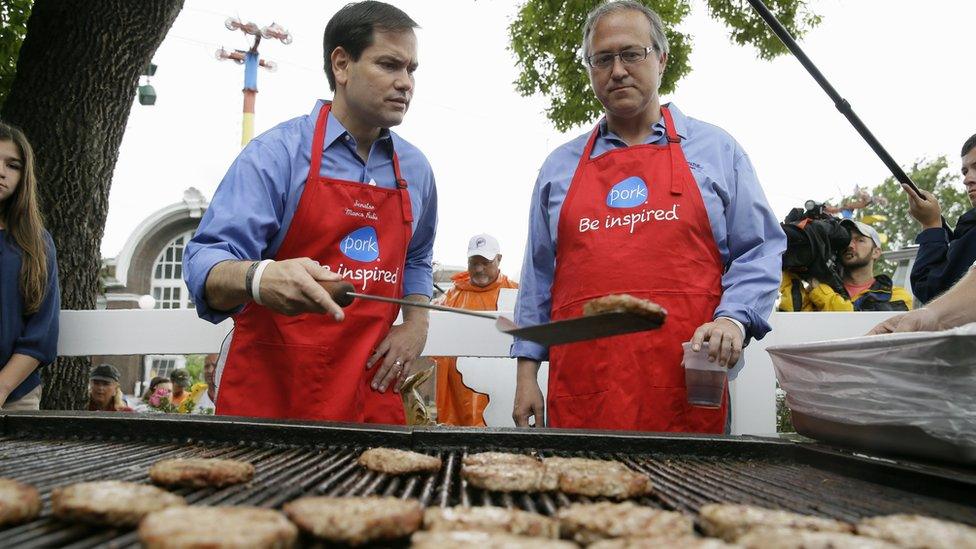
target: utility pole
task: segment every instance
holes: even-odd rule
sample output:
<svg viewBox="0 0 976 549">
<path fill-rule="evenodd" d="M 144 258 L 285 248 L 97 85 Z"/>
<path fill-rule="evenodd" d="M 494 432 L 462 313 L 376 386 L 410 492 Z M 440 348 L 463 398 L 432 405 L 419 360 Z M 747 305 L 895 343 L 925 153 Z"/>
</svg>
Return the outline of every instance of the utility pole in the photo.
<svg viewBox="0 0 976 549">
<path fill-rule="evenodd" d="M 225 22 L 225 27 L 232 31 L 239 30 L 246 35 L 253 37 L 253 43 L 248 51 L 240 50 L 228 51 L 223 48 L 218 49 L 215 57 L 219 60 L 229 59 L 243 65 L 245 69 L 243 95 L 242 139 L 240 146 L 244 147 L 252 138 L 254 134 L 254 120 L 257 86 L 257 70 L 259 66 L 274 72 L 277 68 L 277 64 L 272 61 L 261 59 L 258 52 L 258 48 L 262 38 L 279 40 L 286 45 L 290 44 L 293 39 L 291 33 L 276 23 L 260 28 L 255 22 L 242 23 L 240 19 L 234 18 L 228 18 Z"/>
</svg>

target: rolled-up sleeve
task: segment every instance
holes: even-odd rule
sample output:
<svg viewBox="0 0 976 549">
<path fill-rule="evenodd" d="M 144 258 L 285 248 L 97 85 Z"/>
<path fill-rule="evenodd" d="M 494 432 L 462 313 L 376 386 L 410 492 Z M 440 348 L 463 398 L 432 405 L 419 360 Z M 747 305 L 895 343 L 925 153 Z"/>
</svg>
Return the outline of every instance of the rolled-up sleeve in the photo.
<svg viewBox="0 0 976 549">
<path fill-rule="evenodd" d="M 520 281 L 520 286 L 515 311 L 515 321 L 521 327 L 549 322 L 551 313 L 551 292 L 555 268 L 555 248 L 550 229 L 550 217 L 548 208 L 550 184 L 544 177 L 545 169 L 543 169 L 535 185 L 530 202 L 529 225 L 528 235 Z M 548 359 L 548 348 L 540 344 L 516 338 L 511 347 L 510 354 L 513 358 L 529 358 L 540 362 Z"/>
<path fill-rule="evenodd" d="M 432 258 L 437 225 L 437 193 L 433 173 L 428 170 L 427 174 L 428 182 L 420 187 L 425 189 L 425 195 L 421 197 L 421 211 L 416 213 L 418 217 L 407 251 L 403 279 L 403 285 L 404 295 L 423 295 L 431 298 L 433 291 Z"/>
<path fill-rule="evenodd" d="M 734 162 L 733 183 L 734 194 L 726 211 L 729 257 L 726 271 L 722 277 L 723 293 L 720 303 L 714 315 L 733 318 L 743 323 L 747 330 L 747 335 L 759 339 L 771 330 L 768 320 L 773 308 L 781 280 L 782 256 L 786 247 L 786 236 L 770 208 L 748 156 L 739 149 Z"/>
<path fill-rule="evenodd" d="M 266 144 L 256 139 L 251 141 L 234 162 L 221 182 L 194 236 L 187 245 L 184 260 L 184 278 L 200 317 L 214 323 L 219 323 L 237 311 L 218 311 L 208 306 L 205 293 L 206 280 L 215 265 L 225 260 L 253 260 L 262 259 L 272 239 L 281 227 L 290 179 L 291 169 L 286 150 L 281 144 Z"/>
<path fill-rule="evenodd" d="M 48 254 L 47 261 L 48 276 L 44 299 L 36 312 L 24 318 L 24 328 L 14 344 L 13 353 L 29 356 L 37 360 L 42 367 L 56 360 L 59 329 L 60 295 L 57 266 L 56 250 L 50 236 L 45 233 Z"/>
</svg>

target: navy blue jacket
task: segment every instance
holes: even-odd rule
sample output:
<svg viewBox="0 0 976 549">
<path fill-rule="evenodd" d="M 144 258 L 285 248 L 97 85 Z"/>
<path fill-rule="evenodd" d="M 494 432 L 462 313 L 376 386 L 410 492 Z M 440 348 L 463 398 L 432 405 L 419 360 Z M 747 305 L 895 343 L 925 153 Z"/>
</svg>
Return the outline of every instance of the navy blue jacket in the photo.
<svg viewBox="0 0 976 549">
<path fill-rule="evenodd" d="M 943 227 L 927 229 L 921 232 L 915 240 L 919 247 L 911 275 L 911 282 L 914 295 L 925 304 L 946 291 L 959 280 L 976 261 L 976 208 L 972 208 L 960 217 L 955 229 L 950 229 L 944 219 Z"/>
<path fill-rule="evenodd" d="M 0 368 L 6 365 L 13 354 L 22 354 L 37 359 L 42 367 L 54 361 L 57 355 L 60 303 L 60 293 L 58 283 L 56 253 L 51 236 L 45 231 L 48 255 L 48 281 L 45 297 L 36 313 L 24 316 L 24 300 L 20 290 L 20 273 L 22 262 L 22 253 L 7 231 L 0 230 Z M 8 396 L 7 403 L 18 400 L 42 383 L 38 368 Z"/>
</svg>

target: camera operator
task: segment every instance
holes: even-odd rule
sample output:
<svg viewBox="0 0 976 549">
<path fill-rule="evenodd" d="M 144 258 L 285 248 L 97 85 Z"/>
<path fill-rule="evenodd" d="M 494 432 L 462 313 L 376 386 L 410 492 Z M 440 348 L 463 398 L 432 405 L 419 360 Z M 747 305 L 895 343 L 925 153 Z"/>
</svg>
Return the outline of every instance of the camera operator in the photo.
<svg viewBox="0 0 976 549">
<path fill-rule="evenodd" d="M 891 278 L 887 274 L 874 275 L 874 265 L 881 255 L 881 238 L 874 228 L 864 223 L 846 219 L 839 224 L 850 231 L 850 243 L 840 255 L 844 293 L 837 291 L 829 284 L 823 283 L 815 278 L 809 278 L 805 284 L 796 274 L 786 271 L 781 286 L 780 311 L 907 311 L 911 309 L 912 296 L 906 289 L 893 285 Z"/>
</svg>

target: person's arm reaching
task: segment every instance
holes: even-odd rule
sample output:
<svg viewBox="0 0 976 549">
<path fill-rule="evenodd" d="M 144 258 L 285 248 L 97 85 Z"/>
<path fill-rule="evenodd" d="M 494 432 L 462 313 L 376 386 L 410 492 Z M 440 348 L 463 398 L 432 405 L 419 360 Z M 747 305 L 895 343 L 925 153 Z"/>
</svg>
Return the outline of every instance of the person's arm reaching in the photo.
<svg viewBox="0 0 976 549">
<path fill-rule="evenodd" d="M 976 321 L 976 272 L 970 270 L 959 282 L 942 295 L 924 307 L 910 312 L 894 316 L 876 326 L 870 331 L 869 335 L 900 332 L 933 331 L 949 329 Z"/>
<path fill-rule="evenodd" d="M 737 150 L 728 206 L 725 213 L 727 227 L 729 256 L 727 269 L 722 278 L 723 293 L 720 303 L 714 314 L 714 321 L 700 327 L 692 342 L 709 341 L 719 336 L 719 345 L 709 344 L 709 359 L 731 366 L 735 364 L 741 354 L 744 340 L 749 337 L 762 338 L 770 329 L 768 318 L 773 308 L 781 281 L 782 255 L 786 246 L 786 238 L 765 197 L 750 161 L 744 152 Z M 736 325 L 722 318 L 737 320 L 746 328 L 745 339 Z"/>
</svg>

